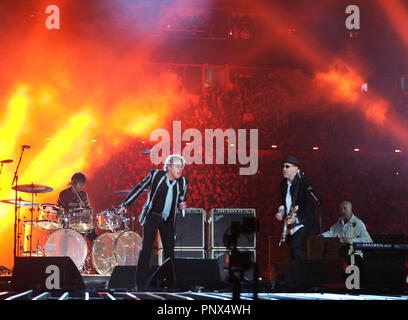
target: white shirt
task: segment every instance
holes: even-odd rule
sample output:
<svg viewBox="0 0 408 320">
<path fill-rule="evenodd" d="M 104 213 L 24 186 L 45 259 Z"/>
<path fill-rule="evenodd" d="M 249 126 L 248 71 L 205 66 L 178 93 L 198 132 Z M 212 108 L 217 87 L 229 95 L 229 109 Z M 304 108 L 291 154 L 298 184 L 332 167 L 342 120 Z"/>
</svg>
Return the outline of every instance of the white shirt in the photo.
<svg viewBox="0 0 408 320">
<path fill-rule="evenodd" d="M 354 233 L 353 242 L 372 243 L 373 241 L 368 233 L 364 223 L 358 218 L 353 214 L 349 220 L 345 224 L 343 219 L 341 217 L 330 229 L 330 230 L 323 233 L 322 234 L 323 237 L 333 237 L 336 235 L 338 236 L 341 243 L 348 243 L 352 226 L 354 223 Z"/>
<path fill-rule="evenodd" d="M 288 179 L 287 181 L 287 185 L 288 185 L 285 202 L 286 202 L 286 215 L 288 215 L 292 206 L 292 199 L 290 191 L 291 185 L 291 181 L 290 183 Z M 296 226 L 291 229 L 287 229 L 289 230 L 289 234 L 293 235 L 296 231 L 305 226 L 302 224 L 299 225 L 299 221 L 295 214 L 294 216 L 296 217 Z M 284 206 L 282 205 L 281 205 L 278 210 L 284 210 Z"/>
</svg>

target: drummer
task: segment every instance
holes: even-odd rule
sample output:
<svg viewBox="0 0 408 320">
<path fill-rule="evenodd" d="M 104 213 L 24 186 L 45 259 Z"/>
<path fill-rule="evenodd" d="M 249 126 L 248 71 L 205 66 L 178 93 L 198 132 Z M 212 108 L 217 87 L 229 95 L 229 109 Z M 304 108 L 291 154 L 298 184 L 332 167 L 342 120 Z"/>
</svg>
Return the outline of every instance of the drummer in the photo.
<svg viewBox="0 0 408 320">
<path fill-rule="evenodd" d="M 82 207 L 83 208 L 91 208 L 89 198 L 87 193 L 83 190 L 85 186 L 86 182 L 86 175 L 80 172 L 76 172 L 71 178 L 70 187 L 61 191 L 59 195 L 58 201 L 58 205 L 64 209 L 65 214 L 69 214 L 69 210 Z M 94 229 L 89 232 L 86 235 L 87 238 L 92 241 L 96 238 L 96 234 Z"/>
</svg>

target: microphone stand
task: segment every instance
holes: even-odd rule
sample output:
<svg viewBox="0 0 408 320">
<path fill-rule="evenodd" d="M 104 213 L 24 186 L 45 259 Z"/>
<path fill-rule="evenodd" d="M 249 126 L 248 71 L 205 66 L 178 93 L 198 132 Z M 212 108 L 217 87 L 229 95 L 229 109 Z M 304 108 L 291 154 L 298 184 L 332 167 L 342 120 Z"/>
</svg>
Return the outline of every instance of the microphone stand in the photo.
<svg viewBox="0 0 408 320">
<path fill-rule="evenodd" d="M 25 149 L 23 146 L 22 148 L 18 164 L 15 171 L 14 176 L 12 183 L 12 187 L 15 181 L 15 215 L 14 234 L 14 262 L 17 255 L 16 247 L 17 235 L 17 231 L 19 232 L 20 223 L 19 218 L 18 211 L 18 207 L 17 203 L 18 199 L 18 173 L 19 167 L 21 163 L 23 154 Z M 19 241 L 20 237 L 18 234 L 18 239 Z"/>
<path fill-rule="evenodd" d="M 321 200 L 316 196 L 312 190 L 310 190 L 310 193 L 316 202 L 317 205 L 319 209 L 319 234 L 321 235 L 323 231 L 322 230 L 322 207 L 323 205 Z M 320 236 L 320 254 L 322 260 L 324 257 L 324 240 L 322 236 Z"/>
</svg>

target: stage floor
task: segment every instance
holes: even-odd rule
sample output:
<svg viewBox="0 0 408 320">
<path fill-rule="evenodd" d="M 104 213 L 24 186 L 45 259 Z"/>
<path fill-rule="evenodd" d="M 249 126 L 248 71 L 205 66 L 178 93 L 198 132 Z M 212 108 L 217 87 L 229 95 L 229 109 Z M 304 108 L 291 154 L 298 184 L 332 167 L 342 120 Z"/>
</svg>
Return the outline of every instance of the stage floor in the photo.
<svg viewBox="0 0 408 320">
<path fill-rule="evenodd" d="M 228 301 L 232 301 L 232 293 L 224 292 L 194 292 L 190 291 L 180 292 L 158 292 L 154 291 L 120 292 L 91 292 L 85 291 L 81 293 L 74 293 L 66 292 L 59 294 L 52 294 L 48 292 L 43 292 L 35 295 L 31 289 L 23 292 L 10 292 L 8 291 L 0 292 L 0 300 L 113 300 L 157 300 L 162 301 L 169 300 L 204 301 L 202 300 Z M 271 301 L 276 300 L 315 300 L 326 301 L 330 300 L 368 301 L 408 301 L 408 295 L 393 296 L 387 295 L 340 294 L 324 293 L 258 293 L 257 300 Z M 253 293 L 241 293 L 240 300 L 245 301 L 253 301 L 254 297 Z"/>
<path fill-rule="evenodd" d="M 109 300 L 113 301 L 118 300 L 153 300 L 160 301 L 170 300 L 201 301 L 205 300 L 220 301 L 230 301 L 234 298 L 232 292 L 227 290 L 219 291 L 207 291 L 203 292 L 195 291 L 159 291 L 155 290 L 127 291 L 119 291 L 109 290 L 108 287 L 110 276 L 81 274 L 85 285 L 85 290 L 78 292 L 36 292 L 32 290 L 28 290 L 21 292 L 15 292 L 10 289 L 11 276 L 1 277 L 0 296 L 0 300 Z M 265 301 L 288 300 L 306 300 L 311 301 L 324 300 L 328 301 L 343 300 L 356 301 L 371 300 L 378 301 L 393 300 L 408 301 L 408 293 L 400 294 L 376 294 L 320 292 L 276 292 L 276 290 L 270 290 L 270 292 L 258 292 L 256 297 L 248 290 L 242 289 L 240 295 L 240 299 L 244 301 L 259 300 Z"/>
</svg>

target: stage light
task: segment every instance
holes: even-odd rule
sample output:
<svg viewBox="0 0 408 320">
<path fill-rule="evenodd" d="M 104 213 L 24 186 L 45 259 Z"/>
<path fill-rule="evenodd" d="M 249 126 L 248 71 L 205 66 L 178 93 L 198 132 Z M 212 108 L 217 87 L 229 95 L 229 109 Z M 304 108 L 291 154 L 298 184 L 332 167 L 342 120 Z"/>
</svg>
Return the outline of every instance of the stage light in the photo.
<svg viewBox="0 0 408 320">
<path fill-rule="evenodd" d="M 368 84 L 369 83 L 366 82 L 362 83 L 361 87 L 361 91 L 364 93 L 368 92 Z"/>
<path fill-rule="evenodd" d="M 397 153 L 401 153 L 403 151 L 399 149 L 395 149 L 397 150 L 393 150 Z"/>
<path fill-rule="evenodd" d="M 313 150 L 319 150 L 319 147 L 315 146 L 314 145 Z"/>
<path fill-rule="evenodd" d="M 273 145 L 272 144 L 271 148 L 275 149 L 279 147 L 277 145 Z"/>
<path fill-rule="evenodd" d="M 361 150 L 358 148 L 354 148 L 355 153 L 356 152 L 359 152 Z"/>
</svg>

